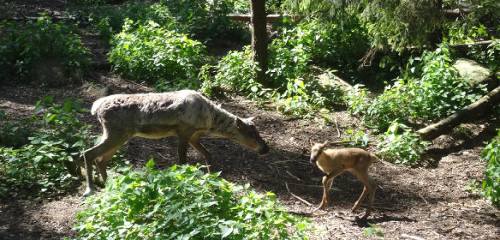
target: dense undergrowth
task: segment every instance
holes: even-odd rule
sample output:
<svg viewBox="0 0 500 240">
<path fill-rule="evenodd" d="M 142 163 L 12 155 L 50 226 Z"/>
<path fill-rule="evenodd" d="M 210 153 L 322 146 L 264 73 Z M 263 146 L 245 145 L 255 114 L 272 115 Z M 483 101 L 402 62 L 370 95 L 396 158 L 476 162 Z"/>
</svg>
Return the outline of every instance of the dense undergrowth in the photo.
<svg viewBox="0 0 500 240">
<path fill-rule="evenodd" d="M 329 119 L 331 111 L 346 108 L 352 114 L 362 119 L 365 129 L 345 133 L 348 144 L 365 147 L 374 138 L 377 142 L 378 154 L 388 161 L 416 166 L 429 143 L 421 140 L 415 130 L 445 117 L 473 102 L 485 93 L 485 86 L 466 81 L 452 65 L 458 57 L 467 57 L 485 66 L 498 77 L 500 50 L 500 42 L 495 35 L 498 29 L 487 16 L 495 16 L 495 11 L 481 6 L 492 6 L 492 1 L 485 1 L 477 8 L 473 8 L 470 17 L 457 19 L 437 28 L 428 24 L 440 23 L 443 19 L 430 18 L 425 22 L 417 15 L 403 15 L 413 9 L 429 9 L 428 5 L 421 7 L 417 1 L 402 7 L 394 3 L 379 11 L 375 1 L 362 11 L 355 8 L 347 8 L 336 13 L 342 20 L 322 16 L 325 12 L 316 12 L 298 22 L 285 20 L 276 24 L 269 46 L 269 64 L 265 82 L 255 81 L 257 65 L 252 59 L 252 52 L 249 46 L 215 57 L 209 54 L 215 45 L 235 41 L 242 45 L 248 44 L 248 29 L 228 19 L 227 14 L 248 11 L 249 1 L 205 1 L 189 0 L 157 1 L 126 1 L 122 4 L 104 0 L 79 0 L 69 12 L 70 17 L 82 21 L 87 30 L 95 31 L 110 47 L 108 58 L 115 72 L 129 79 L 153 85 L 159 91 L 184 88 L 199 89 L 208 96 L 215 97 L 233 93 L 243 95 L 260 102 L 272 102 L 279 111 L 292 116 Z M 88 67 L 88 50 L 84 48 L 75 29 L 64 22 L 52 23 L 46 15 L 37 21 L 25 24 L 0 22 L 0 79 L 29 82 L 40 76 L 43 84 L 50 83 L 50 77 L 60 75 L 57 79 L 80 78 Z M 45 134 L 33 137 L 29 130 L 9 121 L 0 128 L 0 144 L 9 143 L 13 148 L 3 148 L 2 152 L 14 165 L 31 157 L 44 145 L 54 145 L 40 164 L 52 161 L 52 153 L 68 159 L 54 136 L 43 142 Z M 474 46 L 459 54 L 450 45 L 469 43 L 483 40 L 492 40 L 487 48 Z M 347 91 L 334 81 L 339 75 L 352 84 L 364 83 L 366 87 L 359 85 Z M 274 11 L 282 11 L 282 1 L 267 1 L 267 6 Z M 428 35 L 440 33 L 440 43 L 431 43 Z M 374 85 L 386 87 L 378 94 L 373 94 Z M 421 28 L 425 28 L 417 38 L 410 38 Z M 3 172 L 15 171 L 17 167 L 10 169 L 3 167 Z M 404 32 L 409 25 L 416 27 Z M 78 123 L 70 123 L 79 127 L 86 128 Z M 404 22 L 415 18 L 420 21 Z M 406 20 L 397 23 L 394 19 Z"/>
<path fill-rule="evenodd" d="M 34 196 L 61 193 L 67 191 L 77 183 L 76 173 L 78 164 L 78 159 L 82 150 L 88 147 L 91 141 L 90 126 L 80 121 L 77 117 L 84 112 L 77 101 L 68 100 L 61 104 L 55 104 L 50 96 L 37 102 L 35 113 L 30 118 L 19 121 L 1 119 L 4 123 L 0 129 L 0 198 L 26 194 Z"/>
<path fill-rule="evenodd" d="M 73 80 L 80 80 L 87 69 L 90 62 L 89 50 L 84 47 L 78 34 L 75 28 L 70 25 L 63 23 L 53 23 L 48 16 L 43 16 L 34 21 L 30 21 L 25 24 L 19 24 L 15 22 L 0 22 L 0 66 L 1 70 L 0 81 L 19 82 L 31 82 L 38 81 L 42 83 L 54 85 L 68 82 L 68 79 Z"/>
<path fill-rule="evenodd" d="M 353 96 L 347 98 L 351 101 L 349 109 L 351 113 L 361 115 L 367 126 L 383 131 L 394 121 L 406 124 L 415 125 L 421 125 L 439 119 L 448 115 L 478 99 L 485 91 L 484 86 L 480 85 L 475 85 L 459 76 L 457 71 L 452 65 L 453 61 L 446 45 L 444 45 L 432 52 L 424 52 L 420 58 L 416 58 L 411 61 L 404 73 L 393 85 L 388 86 L 384 92 L 378 96 L 370 103 L 359 100 L 367 98 L 365 90 L 359 89 L 352 92 Z"/>
<path fill-rule="evenodd" d="M 483 179 L 482 184 L 482 192 L 496 207 L 500 207 L 500 130 L 499 130 L 496 137 L 491 140 L 484 149 L 482 153 L 482 158 L 487 162 L 484 181 Z"/>
<path fill-rule="evenodd" d="M 217 39 L 228 38 L 237 41 L 242 41 L 248 38 L 248 36 L 241 24 L 238 24 L 229 20 L 226 15 L 231 12 L 234 6 L 233 2 L 227 0 L 210 3 L 208 1 L 188 0 L 163 0 L 156 3 L 141 1 L 127 1 L 123 4 L 110 4 L 103 1 L 99 1 L 93 4 L 83 3 L 77 4 L 73 9 L 72 14 L 84 19 L 89 22 L 94 29 L 98 32 L 103 39 L 108 40 L 112 38 L 112 35 L 122 31 L 126 18 L 141 24 L 146 24 L 150 21 L 154 21 L 164 28 L 188 35 L 189 37 L 210 45 Z"/>
<path fill-rule="evenodd" d="M 109 54 L 109 59 L 115 71 L 128 78 L 153 84 L 159 90 L 165 90 L 174 86 L 178 88 L 197 88 L 199 84 L 197 80 L 199 68 L 202 64 L 205 58 L 205 49 L 204 45 L 197 41 L 189 39 L 186 35 L 171 31 L 161 27 L 156 23 L 151 21 L 144 25 L 138 24 L 136 28 L 133 21 L 129 20 L 125 22 L 122 32 L 116 35 L 112 41 L 112 48 Z"/>
<path fill-rule="evenodd" d="M 307 222 L 289 214 L 277 203 L 276 197 L 273 193 L 259 194 L 247 187 L 239 186 L 226 181 L 215 174 L 204 174 L 197 166 L 179 166 L 175 165 L 165 170 L 158 170 L 154 168 L 154 162 L 150 160 L 143 171 L 125 171 L 123 175 L 114 177 L 102 193 L 87 200 L 87 208 L 78 214 L 75 228 L 78 232 L 78 239 L 306 239 Z"/>
</svg>

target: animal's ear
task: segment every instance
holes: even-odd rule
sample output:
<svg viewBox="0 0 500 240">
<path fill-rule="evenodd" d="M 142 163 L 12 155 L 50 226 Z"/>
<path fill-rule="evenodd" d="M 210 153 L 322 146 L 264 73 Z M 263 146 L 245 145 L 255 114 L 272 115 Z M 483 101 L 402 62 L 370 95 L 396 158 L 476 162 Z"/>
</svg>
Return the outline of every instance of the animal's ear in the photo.
<svg viewBox="0 0 500 240">
<path fill-rule="evenodd" d="M 321 144 L 324 146 L 326 146 L 328 144 L 328 140 L 326 140 Z"/>
<path fill-rule="evenodd" d="M 240 128 L 244 125 L 245 125 L 243 121 L 239 118 L 237 118 L 236 121 L 236 125 L 239 129 Z"/>
<path fill-rule="evenodd" d="M 256 118 L 254 117 L 249 117 L 244 120 L 246 120 L 250 122 L 254 122 L 252 121 Z"/>
</svg>

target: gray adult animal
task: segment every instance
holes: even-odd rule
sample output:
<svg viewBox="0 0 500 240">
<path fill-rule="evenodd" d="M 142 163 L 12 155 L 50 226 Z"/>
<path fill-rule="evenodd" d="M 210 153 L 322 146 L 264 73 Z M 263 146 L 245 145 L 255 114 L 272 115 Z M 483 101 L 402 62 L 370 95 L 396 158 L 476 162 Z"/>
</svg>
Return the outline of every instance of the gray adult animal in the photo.
<svg viewBox="0 0 500 240">
<path fill-rule="evenodd" d="M 258 132 L 251 118 L 243 119 L 236 116 L 223 109 L 196 91 L 186 90 L 172 92 L 137 94 L 120 94 L 104 97 L 95 101 L 91 110 L 92 115 L 96 115 L 102 126 L 103 132 L 101 142 L 83 153 L 84 162 L 86 170 L 86 180 L 87 186 L 84 196 L 90 195 L 95 189 L 92 178 L 92 162 L 95 161 L 97 169 L 104 183 L 107 177 L 106 168 L 107 163 L 121 146 L 129 139 L 136 136 L 145 138 L 156 139 L 172 136 L 178 136 L 178 163 L 183 165 L 186 161 L 187 148 L 189 144 L 202 154 L 208 163 L 211 158 L 210 154 L 199 141 L 201 137 L 207 135 L 228 138 L 262 154 L 268 153 L 269 148 Z"/>
</svg>

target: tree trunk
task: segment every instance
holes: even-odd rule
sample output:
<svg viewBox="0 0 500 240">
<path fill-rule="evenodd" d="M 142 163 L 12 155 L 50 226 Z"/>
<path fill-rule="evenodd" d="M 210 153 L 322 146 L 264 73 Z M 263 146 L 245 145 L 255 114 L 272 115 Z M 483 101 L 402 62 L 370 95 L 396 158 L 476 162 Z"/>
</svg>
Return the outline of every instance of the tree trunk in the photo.
<svg viewBox="0 0 500 240">
<path fill-rule="evenodd" d="M 438 14 L 439 21 L 438 25 L 430 35 L 429 40 L 431 44 L 434 48 L 437 48 L 442 41 L 443 29 L 442 25 L 444 21 L 443 22 L 444 17 L 443 6 L 443 0 L 436 0 L 434 5 L 437 16 Z"/>
<path fill-rule="evenodd" d="M 266 26 L 266 19 L 265 0 L 251 0 L 251 4 L 252 14 L 251 18 L 252 30 L 252 38 L 253 58 L 259 66 L 259 69 L 257 73 L 257 81 L 263 84 L 263 85 L 267 85 L 266 82 L 265 72 L 267 71 L 267 46 L 268 44 Z"/>
<path fill-rule="evenodd" d="M 417 131 L 420 135 L 422 139 L 427 140 L 431 140 L 450 130 L 457 125 L 464 122 L 475 120 L 484 115 L 493 109 L 497 105 L 500 103 L 500 86 L 498 86 L 486 95 L 481 98 L 463 109 L 444 119 L 434 124 L 428 126 Z"/>
</svg>

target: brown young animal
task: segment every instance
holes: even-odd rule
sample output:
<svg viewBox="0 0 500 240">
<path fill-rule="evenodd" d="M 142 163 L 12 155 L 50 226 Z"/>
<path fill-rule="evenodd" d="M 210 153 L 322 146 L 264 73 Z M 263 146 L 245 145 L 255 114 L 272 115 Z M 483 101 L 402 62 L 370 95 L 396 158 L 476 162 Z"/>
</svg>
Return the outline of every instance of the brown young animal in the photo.
<svg viewBox="0 0 500 240">
<path fill-rule="evenodd" d="M 322 178 L 323 190 L 323 195 L 321 203 L 317 209 L 323 209 L 329 204 L 329 191 L 331 188 L 334 178 L 345 171 L 349 171 L 361 181 L 364 185 L 363 192 L 353 206 L 352 211 L 357 210 L 364 199 L 369 195 L 369 204 L 364 216 L 361 218 L 367 218 L 370 214 L 374 199 L 376 187 L 376 185 L 372 179 L 368 175 L 368 168 L 377 158 L 372 154 L 362 149 L 358 148 L 326 149 L 325 148 L 328 143 L 326 140 L 324 143 L 311 143 L 312 147 L 311 152 L 310 162 L 316 166 L 327 175 Z"/>
<path fill-rule="evenodd" d="M 100 143 L 84 152 L 83 157 L 86 170 L 86 180 L 87 186 L 84 196 L 91 194 L 94 190 L 92 175 L 92 165 L 94 161 L 104 183 L 107 177 L 106 164 L 123 144 L 129 139 L 136 136 L 145 138 L 156 139 L 171 136 L 178 136 L 178 152 L 179 164 L 185 163 L 188 143 L 202 154 L 206 160 L 207 166 L 211 158 L 209 153 L 199 141 L 202 136 L 208 135 L 228 138 L 262 154 L 268 153 L 269 149 L 267 145 L 261 137 L 251 119 L 242 119 L 224 110 L 197 92 L 189 90 L 183 90 L 174 92 L 138 94 L 123 94 L 113 95 L 101 98 L 94 102 L 90 113 L 97 116 L 103 130 L 102 139 Z"/>
</svg>

